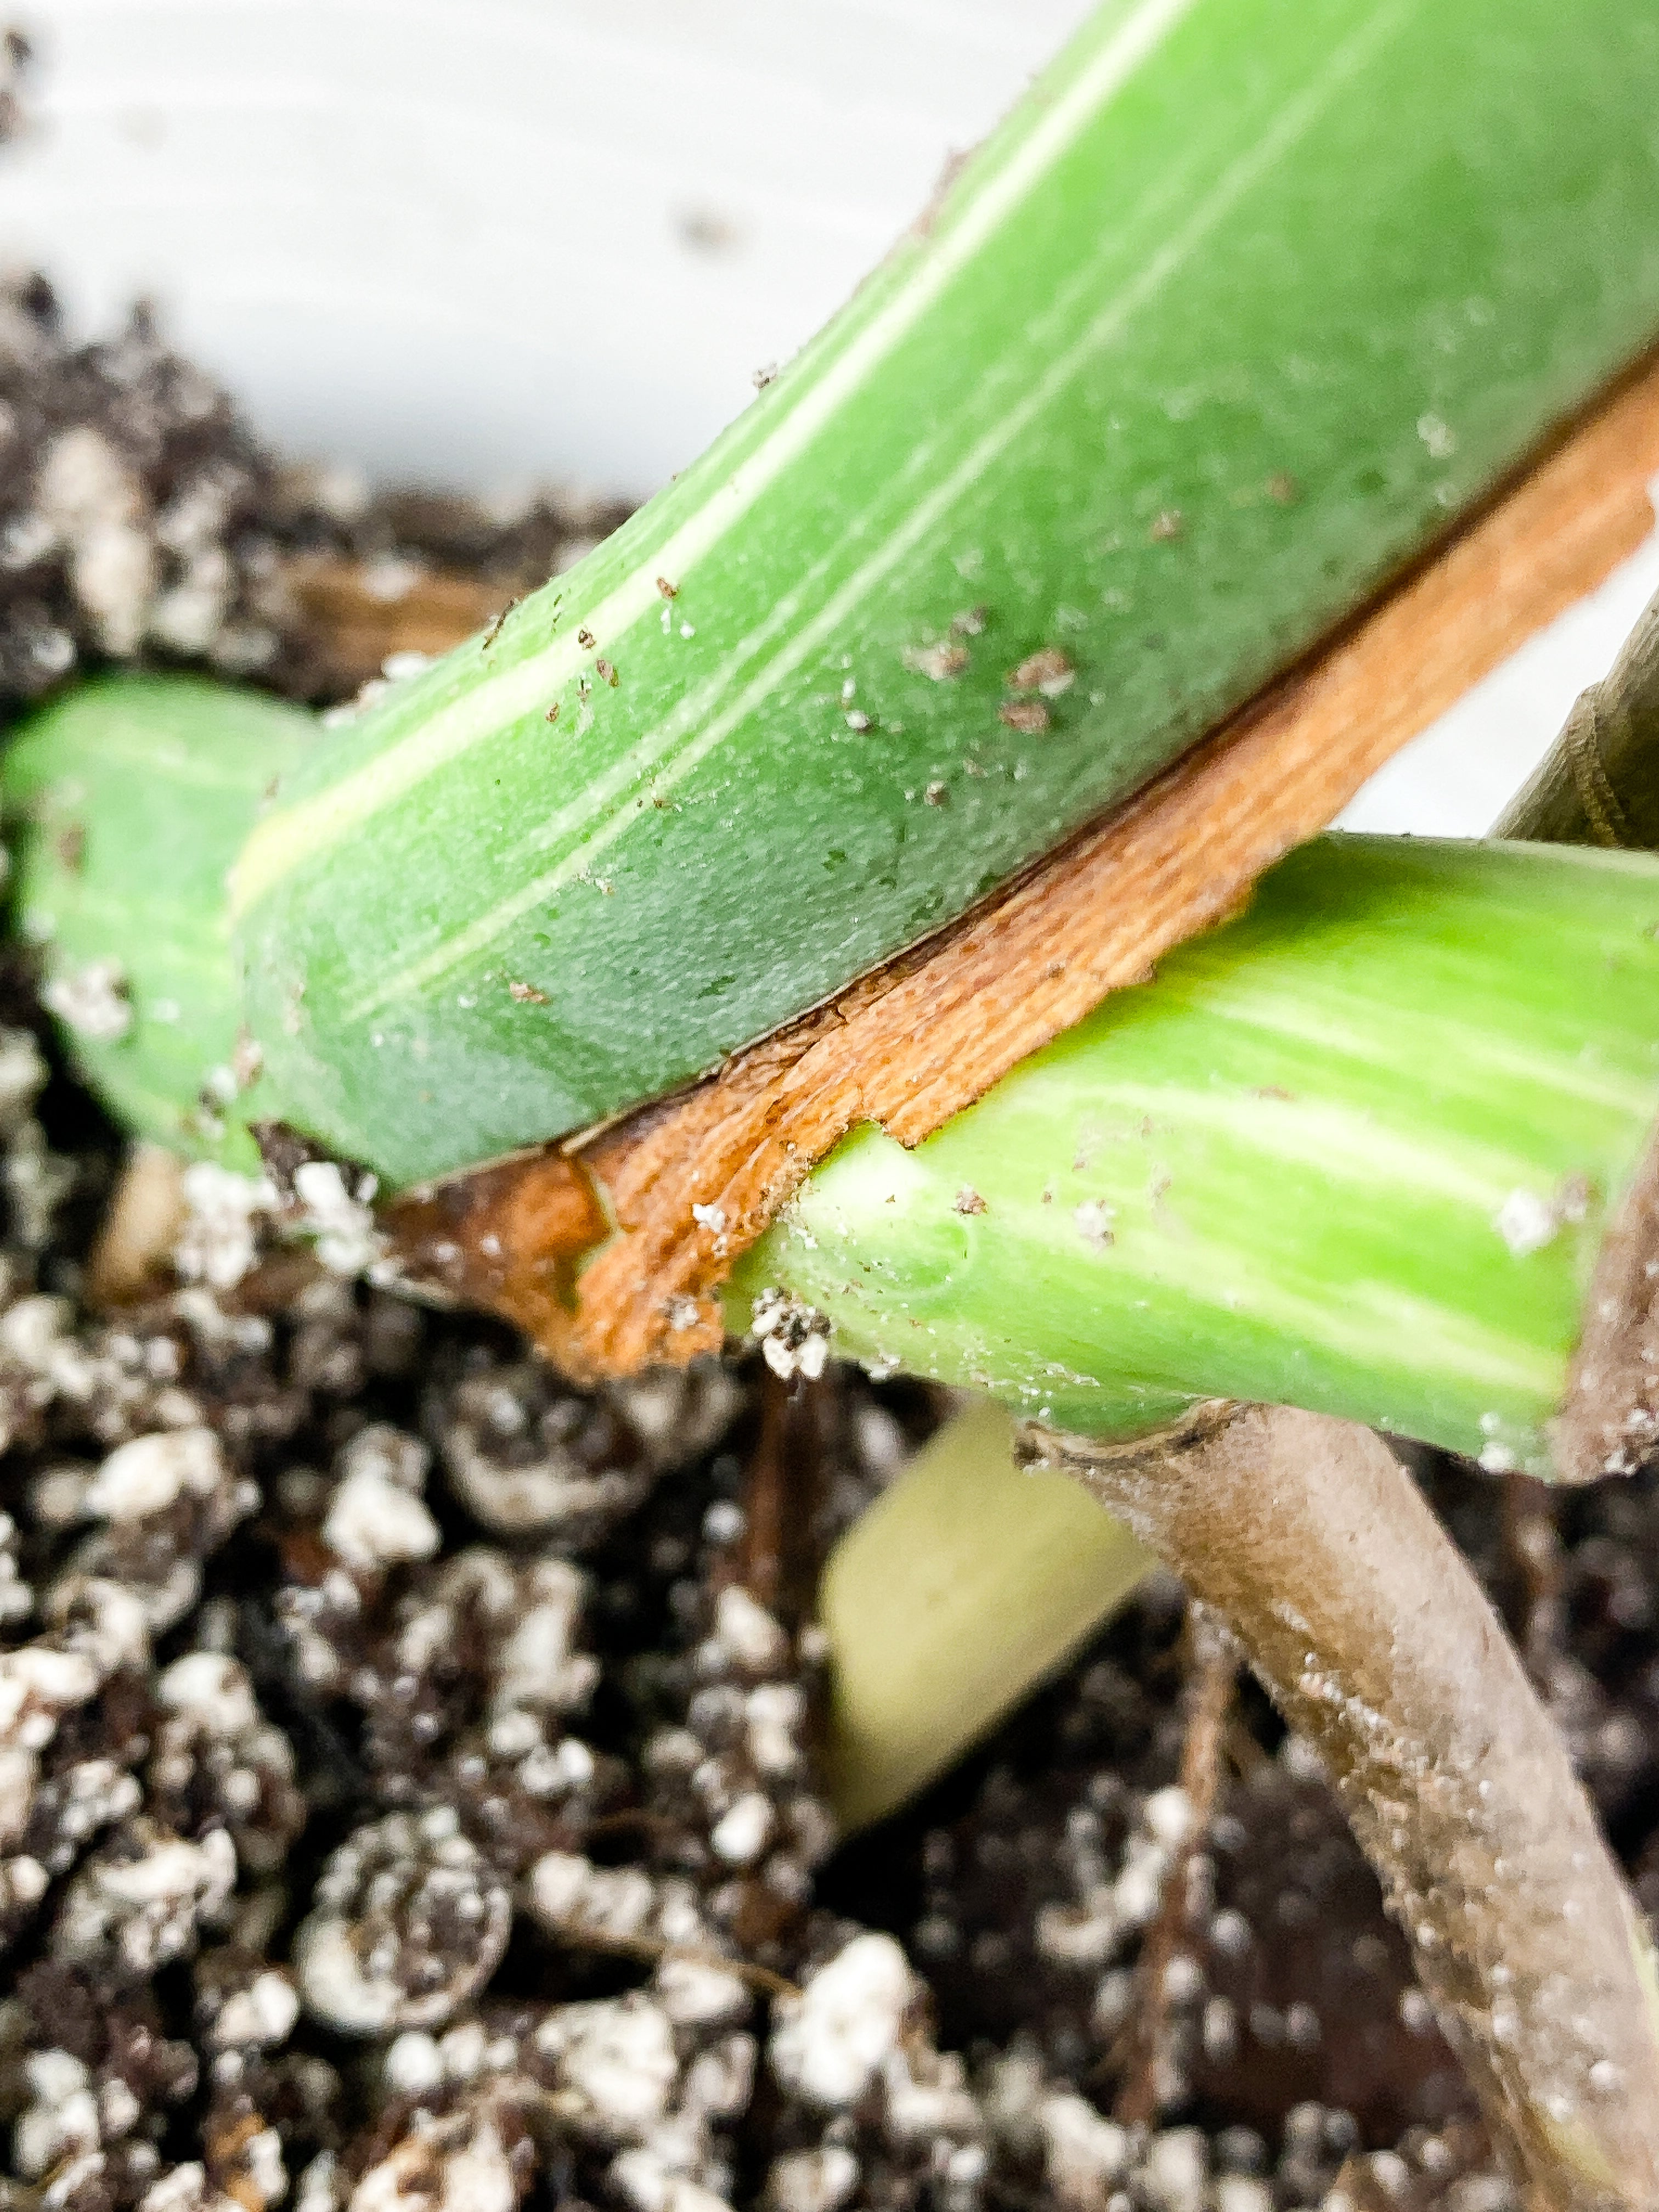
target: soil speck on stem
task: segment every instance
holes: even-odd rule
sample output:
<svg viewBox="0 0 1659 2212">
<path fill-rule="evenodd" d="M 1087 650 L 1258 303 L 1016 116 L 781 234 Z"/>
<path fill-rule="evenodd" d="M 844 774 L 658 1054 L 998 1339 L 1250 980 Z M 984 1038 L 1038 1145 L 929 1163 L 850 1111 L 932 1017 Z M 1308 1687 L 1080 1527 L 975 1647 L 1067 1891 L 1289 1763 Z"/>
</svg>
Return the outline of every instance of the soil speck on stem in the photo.
<svg viewBox="0 0 1659 2212">
<path fill-rule="evenodd" d="M 1050 727 L 1049 709 L 1041 698 L 1022 698 L 1004 702 L 999 708 L 999 720 L 1020 735 L 1041 735 Z"/>
<path fill-rule="evenodd" d="M 1009 688 L 1018 693 L 1037 692 L 1046 698 L 1060 697 L 1074 683 L 1076 671 L 1068 655 L 1059 647 L 1045 646 L 1026 657 L 1006 677 Z"/>
</svg>

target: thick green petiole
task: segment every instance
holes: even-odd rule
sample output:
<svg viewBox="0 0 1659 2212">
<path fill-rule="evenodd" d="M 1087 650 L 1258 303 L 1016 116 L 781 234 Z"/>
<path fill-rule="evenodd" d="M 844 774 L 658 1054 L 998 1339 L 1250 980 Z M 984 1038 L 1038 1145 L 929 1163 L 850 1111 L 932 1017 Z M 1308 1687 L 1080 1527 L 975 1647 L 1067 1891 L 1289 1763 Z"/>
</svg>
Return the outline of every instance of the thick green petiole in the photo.
<svg viewBox="0 0 1659 2212">
<path fill-rule="evenodd" d="M 1130 791 L 1346 616 L 1659 333 L 1659 38 L 1643 0 L 1108 0 L 921 223 L 726 435 L 590 559 L 324 743 L 252 831 L 233 879 L 249 1022 L 288 1119 L 401 1184 L 599 1121 L 692 1078 L 951 917 Z"/>
<path fill-rule="evenodd" d="M 866 1128 L 820 1168 L 736 1276 L 727 1310 L 738 1329 L 758 1289 L 775 1284 L 828 1316 L 843 1352 L 995 1393 L 1016 1411 L 1080 1433 L 1136 1436 L 1212 1397 L 1297 1404 L 1433 1440 L 1498 1467 L 1553 1473 L 1547 1423 L 1560 1405 L 1602 1228 L 1643 1148 L 1659 1093 L 1659 861 L 1565 850 L 1332 837 L 1304 849 L 1264 879 L 1248 916 L 1165 960 L 1157 982 L 1119 995 L 912 1153 Z M 1001 1486 L 987 1512 L 941 1511 L 939 1470 L 912 1501 L 906 1477 L 882 1508 L 902 1554 L 926 1557 L 935 1602 L 894 1601 L 908 1569 L 858 1532 L 830 1567 L 840 1649 L 857 1655 L 839 1681 L 837 1771 L 847 1818 L 872 1818 L 943 1768 L 1121 1600 L 1122 1572 L 1072 1573 L 1074 1505 L 1054 1490 Z M 967 1648 L 981 1662 L 969 1684 L 957 1655 Z M 1059 1573 L 1020 1567 L 1036 1558 L 1067 1563 Z M 1022 1517 L 1018 1559 L 1003 1528 Z M 902 1662 L 910 1696 L 889 1694 Z"/>
<path fill-rule="evenodd" d="M 999 1468 L 995 1408 L 960 1416 L 831 1558 L 823 1606 L 836 1658 L 830 1771 L 845 1818 L 873 1820 L 943 1767 L 1120 1601 L 1137 1565 L 1123 1523 L 1229 1620 L 1286 1717 L 1321 1750 L 1413 1947 L 1419 1973 L 1539 2212 L 1630 2212 L 1659 2188 L 1659 2014 L 1650 1944 L 1555 1731 L 1462 1559 L 1368 1423 L 1549 1473 L 1549 1419 L 1563 1399 L 1604 1227 L 1648 1167 L 1659 1081 L 1659 860 L 1547 848 L 1326 838 L 1265 878 L 1250 915 L 1167 960 L 1156 983 L 1121 994 L 910 1154 L 866 1130 L 819 1169 L 738 1274 L 732 1316 L 763 1283 L 816 1308 L 836 1326 L 842 1351 L 987 1388 L 1046 1423 L 1114 1438 L 1166 1423 L 1160 1435 L 1099 1449 L 1048 1435 L 1045 1450 L 1121 1518 L 1085 1526 L 1074 1496 Z"/>
<path fill-rule="evenodd" d="M 826 1313 L 848 1354 L 991 1391 L 1027 1415 L 1097 1437 L 1143 1433 L 1206 1396 L 1298 1404 L 1439 1443 L 1498 1467 L 1551 1472 L 1546 1424 L 1561 1401 L 1590 1272 L 1610 1209 L 1627 1185 L 1659 1101 L 1659 862 L 1641 855 L 1333 837 L 1303 849 L 1265 878 L 1248 916 L 1167 959 L 1156 982 L 1115 997 L 911 1153 L 870 1128 L 855 1133 L 814 1176 L 738 1273 L 731 1311 L 774 1282 Z"/>
</svg>

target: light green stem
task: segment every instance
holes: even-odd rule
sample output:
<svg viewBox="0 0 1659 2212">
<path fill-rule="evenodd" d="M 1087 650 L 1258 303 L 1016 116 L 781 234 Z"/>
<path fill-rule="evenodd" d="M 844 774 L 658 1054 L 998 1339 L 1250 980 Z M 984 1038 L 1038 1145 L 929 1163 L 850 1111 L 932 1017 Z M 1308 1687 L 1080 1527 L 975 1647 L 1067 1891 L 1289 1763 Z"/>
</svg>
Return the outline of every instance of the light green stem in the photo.
<svg viewBox="0 0 1659 2212">
<path fill-rule="evenodd" d="M 59 1006 L 65 1041 L 83 1076 L 126 1127 L 174 1151 L 255 1170 L 259 1158 L 247 1125 L 280 1112 L 245 1023 L 230 952 L 225 878 L 241 844 L 280 778 L 317 738 L 314 718 L 279 701 L 191 678 L 105 677 L 79 686 L 31 719 L 7 749 L 3 788 L 17 867 L 16 918 L 23 936 L 41 948 L 49 1001 Z"/>
<path fill-rule="evenodd" d="M 1659 860 L 1559 848 L 1330 837 L 1303 849 L 1265 878 L 1247 917 L 1168 958 L 1156 983 L 1120 994 L 912 1152 L 866 1127 L 820 1167 L 738 1273 L 731 1310 L 740 1326 L 747 1295 L 776 1282 L 824 1311 L 850 1355 L 994 1392 L 1019 1412 L 1087 1435 L 1141 1433 L 1210 1396 L 1298 1404 L 1540 1474 L 1552 1471 L 1546 1422 L 1559 1403 L 1604 1224 L 1631 1176 L 1659 1102 Z"/>
<path fill-rule="evenodd" d="M 836 1656 L 826 1778 L 841 1821 L 856 1828 L 880 1818 L 950 1765 L 1012 1704 L 1066 1659 L 1103 1616 L 1124 1600 L 1152 1564 L 1152 1554 L 1068 1476 L 1015 1469 L 1013 1422 L 1004 1407 L 982 1398 L 953 1416 L 908 1464 L 899 1480 L 852 1527 L 838 1545 L 819 1588 L 818 1614 Z"/>
</svg>

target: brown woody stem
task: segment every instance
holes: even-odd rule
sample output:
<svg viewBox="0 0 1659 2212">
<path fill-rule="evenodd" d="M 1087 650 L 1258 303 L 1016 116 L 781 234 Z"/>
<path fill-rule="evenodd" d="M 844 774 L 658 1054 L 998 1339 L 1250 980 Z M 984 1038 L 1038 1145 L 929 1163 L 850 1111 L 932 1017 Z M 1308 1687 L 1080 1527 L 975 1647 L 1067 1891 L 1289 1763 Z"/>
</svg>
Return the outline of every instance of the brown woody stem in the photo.
<svg viewBox="0 0 1659 2212">
<path fill-rule="evenodd" d="M 1412 1947 L 1420 1979 L 1462 2054 L 1496 2136 L 1510 2146 L 1538 2212 L 1624 2212 L 1659 2203 L 1659 2014 L 1652 1955 L 1624 1883 L 1556 1732 L 1468 1568 L 1389 1448 L 1360 1426 L 1285 1408 L 1213 1404 L 1158 1439 L 1115 1448 L 1033 1431 L 1026 1449 L 1037 1462 L 1066 1467 L 1231 1623 L 1289 1723 L 1318 1747 Z"/>
</svg>

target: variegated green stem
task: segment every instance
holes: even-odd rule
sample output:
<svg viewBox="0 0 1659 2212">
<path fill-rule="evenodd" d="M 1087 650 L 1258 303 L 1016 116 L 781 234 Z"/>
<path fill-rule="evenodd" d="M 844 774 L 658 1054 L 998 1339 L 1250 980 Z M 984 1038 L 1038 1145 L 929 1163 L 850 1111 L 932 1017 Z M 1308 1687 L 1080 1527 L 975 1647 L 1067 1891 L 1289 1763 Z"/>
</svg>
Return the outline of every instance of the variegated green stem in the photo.
<svg viewBox="0 0 1659 2212">
<path fill-rule="evenodd" d="M 839 1656 L 833 1765 L 842 1816 L 856 1824 L 881 1815 L 915 1792 L 1016 1704 L 1056 1657 L 1082 1644 L 1122 1599 L 1133 1557 L 1126 1532 L 1109 1522 L 1079 1546 L 1074 1503 L 991 1472 L 988 1416 L 971 1413 L 946 1425 L 926 1459 L 884 1495 L 879 1516 L 845 1538 L 824 1579 L 825 1619 Z M 1650 846 L 1659 842 L 1649 769 L 1659 725 L 1659 600 L 1645 612 L 1605 681 L 1585 690 L 1542 769 L 1506 811 L 1499 826 L 1505 836 Z M 1559 1382 L 1573 1328 L 1562 1329 L 1561 1283 L 1557 1282 L 1554 1349 L 1540 1362 L 1529 1432 L 1538 1450 L 1537 1414 Z M 1249 1221 L 1283 1205 L 1285 1184 L 1279 1159 L 1241 1166 Z M 1499 1465 L 1510 1455 L 1503 1440 L 1465 1427 L 1456 1441 Z M 905 1602 L 904 1561 L 926 1559 L 930 1601 Z M 1425 1056 L 1423 1111 L 1430 1112 L 1443 1054 L 1437 1036 Z M 1404 1029 L 1397 1003 L 1388 1009 L 1376 1041 L 1385 1050 Z M 1339 1316 L 1347 1309 L 1350 1285 L 1333 1280 L 1319 1301 Z M 951 1510 L 952 1480 L 963 1482 L 982 1502 L 975 1513 Z M 1077 1557 L 1099 1554 L 1097 1579 L 1069 1571 Z M 1292 1031 L 1317 1024 L 1316 1000 L 1292 1018 Z M 1004 1578 L 1000 1569 L 1012 1555 L 1008 1529 L 1018 1522 L 1018 1559 Z M 1507 1090 L 1508 1068 L 1494 1072 L 1488 1089 L 1495 1100 Z M 777 1248 L 756 1256 L 755 1268 L 788 1262 Z M 1428 1326 L 1420 1351 L 1431 1360 L 1440 1332 Z M 1212 960 L 1231 941 L 1224 936 L 1196 952 Z M 1507 985 L 1486 995 L 1487 1010 L 1508 998 Z M 1062 1561 L 1059 1572 L 1031 1568 L 1031 1560 Z M 1458 1053 L 1469 1040 L 1456 1024 Z M 1641 1030 L 1630 1041 L 1640 1060 Z"/>
<path fill-rule="evenodd" d="M 1248 916 L 1168 957 L 1156 982 L 1117 995 L 912 1152 L 870 1128 L 856 1133 L 818 1170 L 738 1272 L 732 1311 L 763 1285 L 777 1282 L 825 1313 L 854 1357 L 993 1391 L 1024 1413 L 1084 1434 L 1132 1436 L 1210 1396 L 1300 1404 L 1540 1474 L 1551 1472 L 1546 1424 L 1559 1402 L 1603 1226 L 1631 1177 L 1659 1102 L 1659 860 L 1557 848 L 1332 836 L 1303 849 L 1264 878 Z"/>
</svg>

